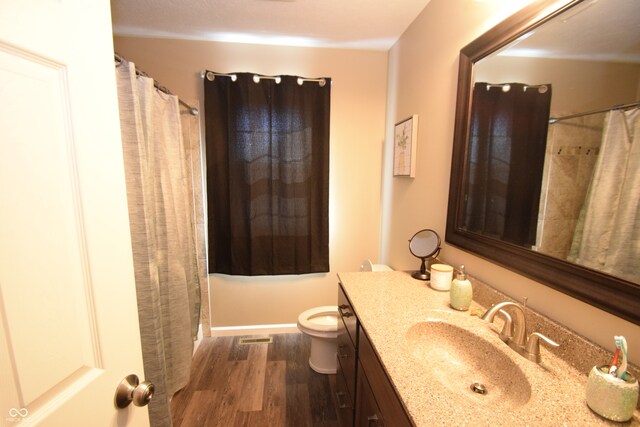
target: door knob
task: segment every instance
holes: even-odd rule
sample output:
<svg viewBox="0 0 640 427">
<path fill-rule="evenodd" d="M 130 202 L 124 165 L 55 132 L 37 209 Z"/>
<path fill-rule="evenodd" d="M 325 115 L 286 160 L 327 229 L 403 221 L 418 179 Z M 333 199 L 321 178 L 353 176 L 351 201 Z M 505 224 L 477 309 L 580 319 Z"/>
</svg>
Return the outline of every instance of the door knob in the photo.
<svg viewBox="0 0 640 427">
<path fill-rule="evenodd" d="M 126 408 L 131 403 L 139 407 L 147 405 L 153 397 L 155 386 L 151 383 L 147 381 L 140 383 L 137 375 L 131 374 L 124 378 L 117 387 L 115 395 L 115 404 L 117 408 Z"/>
</svg>

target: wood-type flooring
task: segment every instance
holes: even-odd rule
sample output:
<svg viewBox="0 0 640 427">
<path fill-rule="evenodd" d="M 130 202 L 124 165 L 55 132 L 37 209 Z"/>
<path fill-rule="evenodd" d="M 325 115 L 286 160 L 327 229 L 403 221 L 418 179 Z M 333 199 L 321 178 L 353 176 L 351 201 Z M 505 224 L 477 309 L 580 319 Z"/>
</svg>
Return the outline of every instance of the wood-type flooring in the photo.
<svg viewBox="0 0 640 427">
<path fill-rule="evenodd" d="M 319 375 L 308 366 L 310 339 L 306 334 L 272 334 L 273 343 L 239 345 L 239 337 L 226 337 L 204 338 L 194 356 L 188 385 L 173 396 L 171 407 L 174 427 L 281 427 L 338 427 L 335 398 L 335 375 Z"/>
</svg>

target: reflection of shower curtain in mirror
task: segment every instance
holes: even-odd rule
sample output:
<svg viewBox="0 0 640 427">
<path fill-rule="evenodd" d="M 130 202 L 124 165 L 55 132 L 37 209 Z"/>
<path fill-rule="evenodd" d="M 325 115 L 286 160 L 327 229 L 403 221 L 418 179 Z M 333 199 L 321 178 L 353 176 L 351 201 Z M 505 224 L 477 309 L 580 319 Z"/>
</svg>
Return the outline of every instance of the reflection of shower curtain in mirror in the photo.
<svg viewBox="0 0 640 427">
<path fill-rule="evenodd" d="M 607 116 L 600 153 L 589 189 L 576 230 L 569 259 L 590 268 L 596 269 L 633 282 L 640 283 L 640 219 L 639 211 L 640 195 L 640 108 L 627 111 L 615 110 L 610 111 Z"/>
</svg>

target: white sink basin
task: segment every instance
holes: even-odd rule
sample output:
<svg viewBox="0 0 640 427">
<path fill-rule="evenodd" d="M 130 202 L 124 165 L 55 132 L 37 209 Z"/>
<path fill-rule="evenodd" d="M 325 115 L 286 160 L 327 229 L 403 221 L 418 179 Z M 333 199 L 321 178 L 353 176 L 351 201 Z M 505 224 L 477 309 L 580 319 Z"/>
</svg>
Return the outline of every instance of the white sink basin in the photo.
<svg viewBox="0 0 640 427">
<path fill-rule="evenodd" d="M 493 343 L 470 331 L 447 322 L 447 320 L 431 319 L 424 322 L 420 322 L 410 327 L 406 334 L 409 349 L 413 358 L 427 369 L 435 381 L 443 388 L 472 404 L 498 411 L 513 409 L 526 404 L 531 399 L 531 386 L 527 378 L 518 365 L 503 352 L 512 350 L 501 342 Z M 472 384 L 480 384 L 474 387 L 476 391 L 472 390 Z M 482 388 L 486 391 L 483 395 Z"/>
</svg>

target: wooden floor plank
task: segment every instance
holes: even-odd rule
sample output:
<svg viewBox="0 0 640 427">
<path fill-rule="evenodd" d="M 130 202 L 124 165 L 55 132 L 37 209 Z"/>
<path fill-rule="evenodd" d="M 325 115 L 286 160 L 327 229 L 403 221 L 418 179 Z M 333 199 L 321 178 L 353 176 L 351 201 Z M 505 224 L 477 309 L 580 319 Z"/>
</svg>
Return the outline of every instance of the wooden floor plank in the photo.
<svg viewBox="0 0 640 427">
<path fill-rule="evenodd" d="M 313 424 L 311 416 L 309 394 L 307 384 L 301 384 L 297 383 L 293 384 L 287 383 L 286 388 L 286 418 L 285 427 L 312 427 Z"/>
<path fill-rule="evenodd" d="M 310 338 L 302 334 L 272 335 L 273 342 L 269 344 L 264 343 L 244 345 L 238 344 L 238 337 L 205 338 L 194 357 L 189 384 L 172 398 L 172 414 L 174 427 L 228 427 L 232 426 L 247 427 L 278 427 L 293 426 L 334 427 L 338 425 L 335 410 L 335 375 L 324 375 L 314 372 L 309 366 Z"/>
<path fill-rule="evenodd" d="M 264 394 L 263 419 L 267 426 L 284 426 L 286 418 L 286 385 L 285 381 L 286 375 L 286 361 L 275 361 L 266 363 L 266 368 Z"/>
<path fill-rule="evenodd" d="M 251 419 L 252 412 L 236 412 L 234 418 L 233 422 L 231 425 L 235 427 L 250 427 L 253 425 L 259 425 L 257 424 L 253 424 L 256 422 Z"/>
<path fill-rule="evenodd" d="M 173 427 L 180 427 L 185 414 L 185 411 L 192 396 L 193 392 L 182 390 L 174 395 L 171 401 L 171 411 L 173 423 Z"/>
<path fill-rule="evenodd" d="M 308 380 L 308 375 L 311 370 L 308 363 L 310 348 L 306 339 L 300 339 L 299 334 L 286 334 L 286 360 L 287 364 L 286 375 L 286 384 L 306 384 Z M 306 335 L 301 336 L 306 337 Z"/>
<path fill-rule="evenodd" d="M 238 392 L 242 397 L 239 403 L 238 410 L 243 412 L 260 411 L 263 409 L 263 401 L 265 382 L 265 375 L 268 344 L 245 345 L 250 348 L 244 368 L 246 372 L 243 381 L 240 385 Z"/>
<path fill-rule="evenodd" d="M 278 334 L 273 336 L 273 342 L 269 346 L 268 355 L 267 361 L 285 361 L 287 356 L 286 349 L 286 342 L 288 334 Z"/>
<path fill-rule="evenodd" d="M 228 360 L 232 361 L 247 360 L 249 352 L 251 345 L 240 345 L 239 342 L 242 337 L 239 336 L 235 337 L 228 337 L 233 338 L 233 342 L 229 355 Z"/>
<path fill-rule="evenodd" d="M 331 389 L 328 376 L 314 372 L 309 374 L 308 388 L 310 401 L 314 403 L 310 406 L 312 420 L 314 425 L 329 425 L 333 424 L 337 425 L 337 416 L 331 394 Z"/>
<path fill-rule="evenodd" d="M 184 417 L 179 427 L 200 427 L 207 424 L 207 420 L 211 412 L 211 403 L 216 401 L 215 392 L 207 390 L 201 391 L 194 391 L 184 412 Z"/>
<path fill-rule="evenodd" d="M 212 389 L 213 384 L 212 380 L 215 376 L 218 370 L 227 359 L 233 343 L 233 337 L 215 337 L 211 338 L 204 338 L 208 345 L 204 348 L 200 347 L 196 353 L 202 351 L 207 355 L 201 359 L 204 366 L 192 368 L 192 374 L 189 383 L 186 388 L 192 391 L 199 390 Z"/>
</svg>

